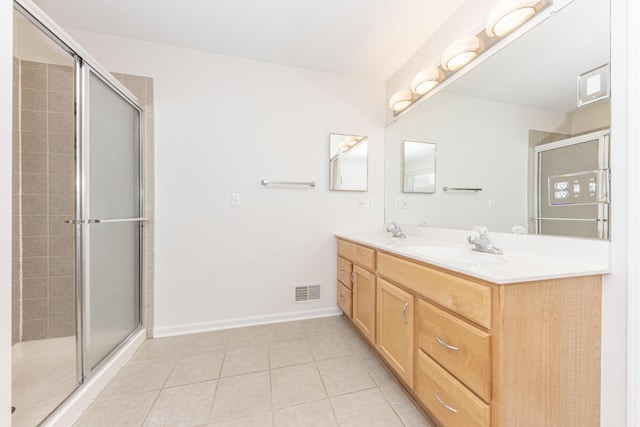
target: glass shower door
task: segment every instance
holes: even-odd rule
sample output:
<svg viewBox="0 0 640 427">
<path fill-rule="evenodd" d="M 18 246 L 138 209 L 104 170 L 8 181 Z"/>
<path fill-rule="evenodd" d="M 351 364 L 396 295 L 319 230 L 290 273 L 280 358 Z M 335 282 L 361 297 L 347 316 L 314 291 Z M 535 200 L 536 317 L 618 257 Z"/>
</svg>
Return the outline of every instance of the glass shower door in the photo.
<svg viewBox="0 0 640 427">
<path fill-rule="evenodd" d="M 93 70 L 85 66 L 84 73 L 85 78 L 87 127 L 83 133 L 88 140 L 83 155 L 85 190 L 83 196 L 84 218 L 88 218 L 85 237 L 84 292 L 85 351 L 84 364 L 85 375 L 90 373 L 114 350 L 134 332 L 138 329 L 141 323 L 140 272 L 142 215 L 141 210 L 141 158 L 139 134 L 140 110 L 113 87 L 100 78 Z"/>
</svg>

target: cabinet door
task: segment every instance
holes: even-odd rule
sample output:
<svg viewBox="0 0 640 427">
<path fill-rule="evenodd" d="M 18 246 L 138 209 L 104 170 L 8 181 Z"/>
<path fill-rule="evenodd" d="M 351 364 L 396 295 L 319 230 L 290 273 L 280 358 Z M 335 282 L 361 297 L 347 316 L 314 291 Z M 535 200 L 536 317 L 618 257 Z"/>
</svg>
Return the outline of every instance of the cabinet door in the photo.
<svg viewBox="0 0 640 427">
<path fill-rule="evenodd" d="M 375 343 L 375 326 L 376 316 L 375 312 L 376 294 L 376 278 L 374 274 L 354 264 L 353 304 L 353 322 L 371 343 Z"/>
<path fill-rule="evenodd" d="M 377 315 L 377 347 L 380 353 L 412 390 L 414 386 L 413 366 L 414 362 L 414 299 L 413 295 L 382 279 L 378 279 L 377 296 L 378 300 Z"/>
</svg>

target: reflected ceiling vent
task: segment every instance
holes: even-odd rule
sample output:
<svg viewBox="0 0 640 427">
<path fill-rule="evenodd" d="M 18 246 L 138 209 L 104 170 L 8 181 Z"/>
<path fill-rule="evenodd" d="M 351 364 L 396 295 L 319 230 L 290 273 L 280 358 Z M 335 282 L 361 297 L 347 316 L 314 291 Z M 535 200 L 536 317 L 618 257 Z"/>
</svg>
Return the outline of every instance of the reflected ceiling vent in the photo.
<svg viewBox="0 0 640 427">
<path fill-rule="evenodd" d="M 304 302 L 321 301 L 321 283 L 312 283 L 310 284 L 299 284 L 295 285 L 295 303 Z"/>
</svg>

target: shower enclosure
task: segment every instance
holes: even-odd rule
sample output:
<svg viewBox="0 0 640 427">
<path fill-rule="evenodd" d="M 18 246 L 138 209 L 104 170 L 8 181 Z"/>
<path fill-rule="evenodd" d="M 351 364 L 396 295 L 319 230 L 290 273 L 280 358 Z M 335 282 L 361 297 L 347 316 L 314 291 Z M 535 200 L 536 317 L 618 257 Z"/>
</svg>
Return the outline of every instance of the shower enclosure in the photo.
<svg viewBox="0 0 640 427">
<path fill-rule="evenodd" d="M 15 2 L 14 19 L 13 221 L 12 316 L 14 426 L 37 424 L 94 374 L 110 356 L 142 327 L 142 235 L 144 227 L 141 136 L 142 108 L 135 96 L 67 39 L 31 5 Z"/>
</svg>

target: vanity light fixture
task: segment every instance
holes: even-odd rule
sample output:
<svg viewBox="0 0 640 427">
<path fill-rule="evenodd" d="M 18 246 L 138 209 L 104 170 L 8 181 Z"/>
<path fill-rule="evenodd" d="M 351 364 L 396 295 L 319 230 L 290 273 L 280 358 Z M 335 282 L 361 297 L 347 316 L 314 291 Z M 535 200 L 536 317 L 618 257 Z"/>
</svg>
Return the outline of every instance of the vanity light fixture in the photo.
<svg viewBox="0 0 640 427">
<path fill-rule="evenodd" d="M 479 54 L 483 47 L 481 40 L 477 36 L 465 37 L 457 40 L 450 44 L 443 53 L 441 65 L 444 70 L 455 71 L 459 69 L 472 60 Z"/>
<path fill-rule="evenodd" d="M 422 71 L 416 74 L 411 83 L 411 91 L 418 96 L 422 96 L 428 92 L 440 83 L 443 79 L 444 75 L 440 68 L 430 68 Z"/>
<path fill-rule="evenodd" d="M 536 7 L 540 2 L 540 0 L 500 0 L 492 9 L 486 22 L 486 34 L 490 37 L 502 37 L 514 30 L 538 12 Z"/>
<path fill-rule="evenodd" d="M 404 90 L 396 92 L 392 95 L 389 101 L 389 106 L 395 113 L 399 113 L 410 105 L 414 100 L 413 93 L 409 90 Z"/>
</svg>

